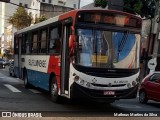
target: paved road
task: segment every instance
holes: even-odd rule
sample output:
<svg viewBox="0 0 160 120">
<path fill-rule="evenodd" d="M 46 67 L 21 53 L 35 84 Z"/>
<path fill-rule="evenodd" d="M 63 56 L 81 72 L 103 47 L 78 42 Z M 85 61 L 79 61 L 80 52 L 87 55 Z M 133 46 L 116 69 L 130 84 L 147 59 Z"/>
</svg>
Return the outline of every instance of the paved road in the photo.
<svg viewBox="0 0 160 120">
<path fill-rule="evenodd" d="M 32 112 L 34 111 L 43 112 L 47 112 L 47 115 L 55 115 L 53 114 L 60 115 L 65 115 L 72 116 L 76 115 L 87 116 L 103 116 L 111 114 L 112 117 L 115 113 L 125 113 L 128 111 L 133 112 L 137 112 L 141 113 L 141 111 L 144 111 L 152 113 L 160 113 L 160 103 L 155 102 L 151 101 L 150 100 L 148 104 L 140 104 L 138 101 L 138 96 L 137 99 L 125 100 L 121 100 L 114 102 L 116 103 L 109 104 L 103 103 L 89 102 L 69 101 L 65 100 L 60 104 L 54 103 L 51 101 L 47 92 L 35 89 L 25 89 L 22 80 L 16 78 L 10 77 L 8 73 L 8 69 L 7 68 L 3 70 L 1 68 L 0 73 L 0 111 L 18 111 L 16 112 L 23 111 L 28 111 Z"/>
</svg>

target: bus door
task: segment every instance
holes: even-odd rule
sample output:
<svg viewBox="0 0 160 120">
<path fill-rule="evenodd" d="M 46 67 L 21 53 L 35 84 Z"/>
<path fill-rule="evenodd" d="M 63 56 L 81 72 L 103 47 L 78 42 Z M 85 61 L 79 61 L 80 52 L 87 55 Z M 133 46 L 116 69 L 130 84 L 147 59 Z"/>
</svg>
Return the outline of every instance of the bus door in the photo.
<svg viewBox="0 0 160 120">
<path fill-rule="evenodd" d="M 22 34 L 19 35 L 19 40 L 18 44 L 19 48 L 18 53 L 18 74 L 19 78 L 22 78 L 22 75 L 21 77 L 22 73 L 21 75 L 22 71 L 21 67 L 22 69 L 21 62 L 21 44 L 22 38 Z"/>
<path fill-rule="evenodd" d="M 69 90 L 68 92 L 69 88 L 69 79 L 70 65 L 69 50 L 69 37 L 71 33 L 71 23 L 67 23 L 69 24 L 64 24 L 63 27 L 63 34 L 62 45 L 61 60 L 61 94 L 63 95 L 67 95 L 68 97 L 69 93 L 68 95 Z"/>
</svg>

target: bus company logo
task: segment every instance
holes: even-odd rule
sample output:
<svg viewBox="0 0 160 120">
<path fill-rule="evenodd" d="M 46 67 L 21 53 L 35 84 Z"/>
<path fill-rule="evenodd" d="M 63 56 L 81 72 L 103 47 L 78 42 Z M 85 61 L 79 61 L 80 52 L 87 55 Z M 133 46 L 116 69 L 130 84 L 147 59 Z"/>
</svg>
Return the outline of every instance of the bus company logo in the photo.
<svg viewBox="0 0 160 120">
<path fill-rule="evenodd" d="M 46 68 L 46 60 L 33 60 L 29 59 L 28 61 L 30 66 L 35 66 L 42 67 Z"/>
</svg>

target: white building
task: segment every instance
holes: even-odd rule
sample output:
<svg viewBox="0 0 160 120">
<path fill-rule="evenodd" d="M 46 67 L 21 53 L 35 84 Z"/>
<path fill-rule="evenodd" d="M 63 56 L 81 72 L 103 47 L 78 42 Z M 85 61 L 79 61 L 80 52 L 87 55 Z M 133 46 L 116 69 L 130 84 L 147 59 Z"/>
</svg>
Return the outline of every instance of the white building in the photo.
<svg viewBox="0 0 160 120">
<path fill-rule="evenodd" d="M 6 50 L 8 47 L 9 46 L 5 44 L 9 42 L 6 41 L 11 41 L 12 43 L 10 44 L 13 48 L 13 36 L 8 36 L 10 37 L 7 36 L 8 34 L 9 33 L 12 35 L 13 35 L 13 33 L 17 30 L 15 29 L 10 25 L 9 24 L 7 21 L 8 18 L 13 15 L 18 7 L 18 5 L 25 6 L 26 8 L 30 6 L 32 1 L 33 0 L 10 0 L 11 3 L 8 3 L 0 2 L 0 34 L 1 40 L 0 53 L 3 54 L 5 48 Z M 9 32 L 7 31 L 11 31 Z M 13 49 L 12 47 L 11 49 Z M 0 56 L 1 58 L 1 54 Z M 13 5 L 14 4 L 16 5 Z"/>
<path fill-rule="evenodd" d="M 27 11 L 32 14 L 34 21 L 35 19 L 36 18 L 42 16 L 40 15 L 45 15 L 46 18 L 50 18 L 63 13 L 71 10 L 74 9 L 78 8 L 78 0 L 32 0 L 32 2 L 30 8 L 33 8 Z"/>
</svg>

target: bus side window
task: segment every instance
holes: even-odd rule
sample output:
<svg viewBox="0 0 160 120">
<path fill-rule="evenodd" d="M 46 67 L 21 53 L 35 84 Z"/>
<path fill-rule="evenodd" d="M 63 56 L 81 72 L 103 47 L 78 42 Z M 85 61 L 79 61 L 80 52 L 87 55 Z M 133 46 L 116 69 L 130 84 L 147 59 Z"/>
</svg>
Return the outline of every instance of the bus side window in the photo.
<svg viewBox="0 0 160 120">
<path fill-rule="evenodd" d="M 26 49 L 27 51 L 26 46 L 27 46 L 26 42 L 28 38 L 28 35 L 27 34 L 23 34 L 22 39 L 22 49 L 21 47 L 22 51 L 22 54 L 26 54 Z"/>
<path fill-rule="evenodd" d="M 39 43 L 39 53 L 46 53 L 46 48 L 47 34 L 47 30 L 46 29 L 41 31 L 41 35 Z"/>
<path fill-rule="evenodd" d="M 26 46 L 26 54 L 29 54 L 30 52 L 30 47 L 29 38 L 29 34 L 27 34 L 26 41 L 25 40 L 26 44 L 25 42 Z"/>
<path fill-rule="evenodd" d="M 49 47 L 49 53 L 58 54 L 60 53 L 60 46 L 61 44 L 59 36 L 58 27 L 54 27 L 56 28 L 51 28 L 50 30 L 50 34 Z"/>
<path fill-rule="evenodd" d="M 15 44 L 14 42 L 15 46 L 14 50 L 15 48 L 14 52 L 15 50 L 15 54 L 18 54 L 19 48 L 18 50 L 19 46 L 18 43 L 19 45 L 18 38 L 18 34 L 15 38 L 15 42 L 14 40 Z"/>
<path fill-rule="evenodd" d="M 38 45 L 37 46 L 38 37 L 38 33 L 34 33 L 32 37 L 32 53 L 37 53 Z"/>
</svg>

